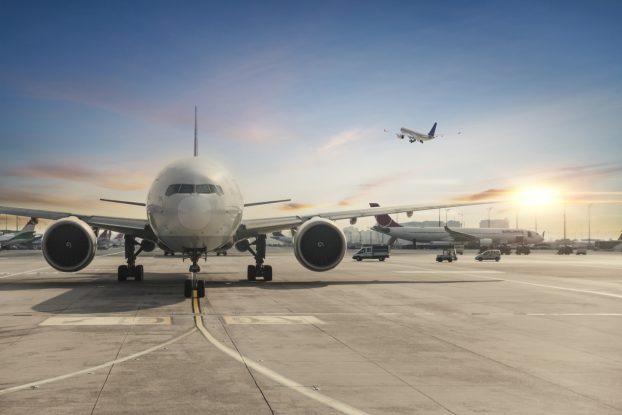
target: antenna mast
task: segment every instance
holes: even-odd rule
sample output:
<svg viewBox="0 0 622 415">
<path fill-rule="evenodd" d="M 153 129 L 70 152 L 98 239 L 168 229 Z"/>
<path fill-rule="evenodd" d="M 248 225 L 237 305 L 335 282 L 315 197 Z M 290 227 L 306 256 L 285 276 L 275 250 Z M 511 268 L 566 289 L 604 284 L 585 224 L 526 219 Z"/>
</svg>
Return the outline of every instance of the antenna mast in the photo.
<svg viewBox="0 0 622 415">
<path fill-rule="evenodd" d="M 198 129 L 197 118 L 197 106 L 195 106 L 195 114 L 194 137 L 194 157 L 197 157 L 198 155 L 198 137 L 197 133 Z"/>
</svg>

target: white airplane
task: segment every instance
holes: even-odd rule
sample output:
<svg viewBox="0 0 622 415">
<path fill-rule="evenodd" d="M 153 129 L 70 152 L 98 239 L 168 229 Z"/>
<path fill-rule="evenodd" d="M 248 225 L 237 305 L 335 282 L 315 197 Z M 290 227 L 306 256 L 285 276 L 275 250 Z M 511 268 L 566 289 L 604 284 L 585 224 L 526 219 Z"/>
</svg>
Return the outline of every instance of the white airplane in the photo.
<svg viewBox="0 0 622 415">
<path fill-rule="evenodd" d="M 400 139 L 408 138 L 410 143 L 413 143 L 417 141 L 421 143 L 440 137 L 440 135 L 435 135 L 436 128 L 438 123 L 435 122 L 429 133 L 425 134 L 403 127 L 401 128 L 399 133 L 395 133 L 396 137 Z M 385 132 L 389 132 L 386 129 Z"/>
<path fill-rule="evenodd" d="M 372 229 L 378 232 L 386 234 L 392 237 L 388 244 L 392 244 L 396 239 L 402 239 L 415 243 L 428 243 L 437 246 L 448 246 L 456 242 L 477 241 L 482 246 L 490 246 L 493 244 L 526 244 L 528 245 L 540 243 L 545 239 L 535 231 L 523 229 L 491 228 L 459 228 L 459 231 L 446 226 L 442 227 L 419 227 L 403 226 L 396 222 L 387 214 L 379 214 L 375 216 L 377 223 Z M 370 203 L 371 208 L 376 208 L 380 206 L 376 203 Z"/>
<path fill-rule="evenodd" d="M 136 219 L 86 215 L 73 213 L 9 207 L 0 207 L 0 213 L 56 220 L 45 232 L 42 242 L 42 253 L 49 265 L 62 272 L 76 272 L 88 266 L 94 258 L 97 243 L 93 228 L 110 230 L 124 234 L 126 264 L 118 267 L 118 281 L 124 281 L 128 278 L 143 281 L 143 266 L 135 264 L 137 257 L 142 251 L 150 252 L 157 246 L 168 252 L 179 252 L 192 263 L 184 288 L 185 297 L 191 297 L 195 289 L 198 297 L 204 297 L 205 281 L 197 278 L 200 271 L 198 263 L 207 253 L 229 248 L 235 245 L 238 250 L 252 253 L 256 263 L 247 267 L 247 278 L 250 282 L 262 277 L 264 281 L 272 281 L 272 267 L 264 263 L 266 248 L 266 234 L 284 229 L 296 229 L 294 244 L 295 256 L 301 265 L 313 271 L 328 271 L 340 263 L 346 251 L 346 240 L 342 231 L 334 224 L 334 220 L 349 219 L 353 225 L 357 218 L 381 214 L 418 211 L 468 205 L 459 204 L 428 206 L 409 205 L 384 208 L 363 209 L 292 216 L 255 219 L 243 219 L 244 207 L 280 202 L 270 201 L 245 204 L 235 179 L 219 164 L 198 155 L 196 112 L 195 107 L 195 124 L 194 157 L 186 158 L 170 163 L 158 173 L 149 190 L 146 203 L 121 201 L 113 202 L 145 207 L 146 219 Z"/>
<path fill-rule="evenodd" d="M 284 245 L 291 246 L 293 243 L 293 237 L 289 237 L 284 235 L 281 231 L 277 231 L 272 233 L 271 238 L 284 244 Z"/>
<path fill-rule="evenodd" d="M 0 236 L 0 250 L 14 244 L 28 243 L 32 242 L 35 235 L 35 227 L 38 222 L 33 216 L 21 230 L 13 232 L 8 232 Z"/>
</svg>

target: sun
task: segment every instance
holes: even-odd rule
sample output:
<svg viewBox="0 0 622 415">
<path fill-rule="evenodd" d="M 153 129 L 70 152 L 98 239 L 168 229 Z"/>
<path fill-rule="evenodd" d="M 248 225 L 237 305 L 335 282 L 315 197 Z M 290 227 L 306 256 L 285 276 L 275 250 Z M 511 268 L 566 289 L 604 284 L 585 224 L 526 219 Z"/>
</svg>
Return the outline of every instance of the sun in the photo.
<svg viewBox="0 0 622 415">
<path fill-rule="evenodd" d="M 520 203 L 527 206 L 541 206 L 553 204 L 559 200 L 559 190 L 549 187 L 539 186 L 541 187 L 528 187 L 517 190 L 514 195 L 514 198 Z"/>
</svg>

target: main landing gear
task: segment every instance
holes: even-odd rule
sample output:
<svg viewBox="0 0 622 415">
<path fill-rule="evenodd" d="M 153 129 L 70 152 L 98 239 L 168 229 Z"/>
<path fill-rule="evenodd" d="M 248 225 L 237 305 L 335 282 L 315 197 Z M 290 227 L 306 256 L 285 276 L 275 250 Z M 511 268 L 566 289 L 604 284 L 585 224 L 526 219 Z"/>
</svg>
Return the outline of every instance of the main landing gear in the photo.
<svg viewBox="0 0 622 415">
<path fill-rule="evenodd" d="M 255 281 L 259 278 L 263 278 L 264 281 L 272 281 L 272 266 L 263 264 L 266 252 L 266 235 L 258 235 L 254 243 L 256 246 L 256 252 L 251 248 L 251 244 L 247 242 L 243 246 L 243 248 L 254 256 L 256 263 L 255 265 L 248 265 L 247 272 L 247 281 Z"/>
<path fill-rule="evenodd" d="M 205 280 L 197 279 L 197 275 L 200 271 L 200 268 L 198 264 L 198 261 L 205 252 L 200 250 L 195 250 L 190 251 L 190 257 L 192 264 L 189 269 L 190 277 L 185 281 L 184 290 L 184 294 L 186 298 L 192 298 L 193 292 L 195 288 L 197 291 L 197 297 L 201 298 L 205 297 Z"/>
<path fill-rule="evenodd" d="M 143 251 L 144 247 L 136 242 L 135 238 L 131 235 L 124 235 L 125 245 L 125 258 L 127 262 L 127 265 L 122 265 L 118 267 L 118 282 L 126 281 L 128 278 L 132 278 L 136 281 L 143 281 L 144 271 L 142 265 L 136 265 L 135 262 L 138 255 Z M 141 246 L 138 250 L 134 250 L 137 245 Z"/>
</svg>

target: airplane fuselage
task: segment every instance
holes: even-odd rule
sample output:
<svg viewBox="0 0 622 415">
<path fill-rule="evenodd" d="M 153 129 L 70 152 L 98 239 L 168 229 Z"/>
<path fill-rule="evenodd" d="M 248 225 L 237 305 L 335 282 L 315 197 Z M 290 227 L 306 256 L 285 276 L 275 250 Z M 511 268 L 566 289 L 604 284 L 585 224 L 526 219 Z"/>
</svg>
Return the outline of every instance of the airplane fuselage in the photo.
<svg viewBox="0 0 622 415">
<path fill-rule="evenodd" d="M 209 252 L 231 243 L 242 218 L 243 208 L 243 200 L 238 186 L 230 174 L 220 165 L 200 157 L 192 157 L 176 161 L 168 165 L 158 174 L 149 191 L 146 205 L 148 221 L 160 244 L 175 252 L 185 252 L 196 250 Z"/>
<path fill-rule="evenodd" d="M 471 235 L 479 239 L 490 239 L 497 243 L 508 243 L 506 244 L 520 243 L 533 244 L 542 242 L 542 236 L 532 231 L 521 229 L 491 228 L 456 228 L 457 231 Z M 383 228 L 382 232 L 394 237 L 411 241 L 415 240 L 418 242 L 438 242 L 443 241 L 450 242 L 456 240 L 441 227 L 420 227 L 422 228 L 402 226 L 404 227 L 399 227 Z"/>
</svg>

